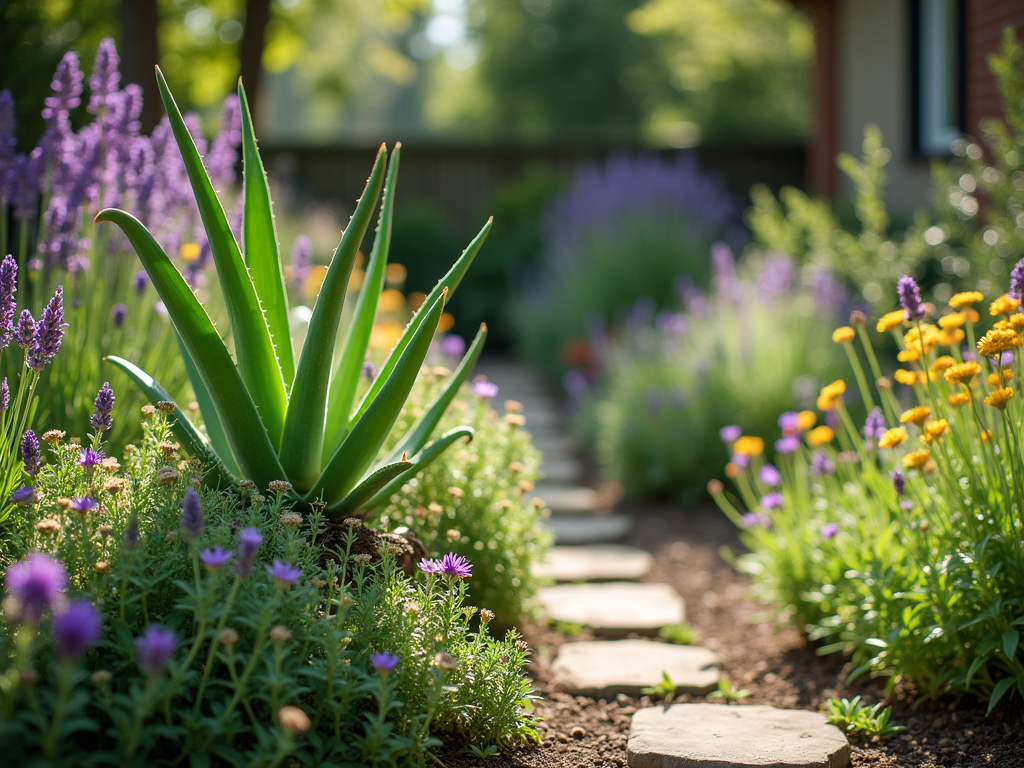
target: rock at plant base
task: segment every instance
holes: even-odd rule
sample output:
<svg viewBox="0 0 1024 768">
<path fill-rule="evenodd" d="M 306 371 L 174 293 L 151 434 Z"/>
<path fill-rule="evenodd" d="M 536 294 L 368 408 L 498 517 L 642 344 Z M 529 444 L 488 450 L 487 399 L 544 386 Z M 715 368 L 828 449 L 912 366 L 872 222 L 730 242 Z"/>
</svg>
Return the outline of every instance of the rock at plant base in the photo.
<svg viewBox="0 0 1024 768">
<path fill-rule="evenodd" d="M 632 530 L 632 518 L 625 515 L 613 514 L 612 515 L 562 516 L 554 516 L 541 524 L 554 533 L 557 544 L 574 545 L 616 541 L 625 538 Z"/>
<path fill-rule="evenodd" d="M 639 548 L 617 544 L 595 544 L 574 547 L 556 546 L 550 550 L 545 561 L 534 566 L 534 574 L 560 582 L 591 581 L 632 581 L 641 579 L 651 571 L 654 561 L 652 554 Z"/>
<path fill-rule="evenodd" d="M 668 584 L 642 584 L 626 582 L 610 582 L 601 584 L 565 584 L 542 588 L 538 593 L 538 600 L 548 618 L 554 622 L 584 625 L 592 628 L 596 634 L 613 637 L 623 637 L 634 632 L 641 634 L 655 634 L 660 628 L 685 621 L 684 599 Z"/>
<path fill-rule="evenodd" d="M 639 710 L 633 717 L 627 749 L 628 768 L 753 768 L 761 765 L 776 768 L 847 768 L 851 761 L 850 745 L 839 727 L 827 724 L 824 715 L 808 711 L 784 709 L 761 705 L 739 705 L 688 703 Z"/>
<path fill-rule="evenodd" d="M 574 642 L 562 644 L 552 666 L 553 681 L 557 689 L 573 695 L 610 699 L 619 693 L 639 698 L 643 688 L 657 684 L 666 672 L 675 685 L 677 695 L 685 693 L 703 695 L 717 688 L 719 681 L 718 657 L 713 651 L 702 647 L 674 645 L 643 640 L 622 640 L 618 641 Z"/>
<path fill-rule="evenodd" d="M 591 514 L 596 511 L 600 502 L 599 496 L 594 490 L 582 486 L 553 484 L 542 482 L 533 489 L 532 495 L 543 500 L 553 515 L 572 515 Z"/>
</svg>

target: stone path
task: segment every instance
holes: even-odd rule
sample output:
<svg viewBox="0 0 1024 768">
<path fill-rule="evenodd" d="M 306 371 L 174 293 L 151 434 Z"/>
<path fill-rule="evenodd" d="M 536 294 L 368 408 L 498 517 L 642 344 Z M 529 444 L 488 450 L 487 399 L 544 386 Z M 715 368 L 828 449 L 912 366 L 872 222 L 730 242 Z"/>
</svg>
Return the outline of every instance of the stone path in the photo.
<svg viewBox="0 0 1024 768">
<path fill-rule="evenodd" d="M 685 621 L 684 599 L 667 584 L 637 583 L 648 575 L 654 561 L 649 552 L 611 542 L 626 538 L 632 530 L 632 518 L 601 508 L 599 493 L 581 484 L 586 473 L 576 441 L 571 436 L 555 392 L 526 367 L 509 361 L 483 360 L 475 370 L 499 385 L 498 403 L 511 399 L 523 402 L 526 426 L 543 455 L 543 477 L 533 494 L 545 501 L 553 516 L 544 524 L 554 531 L 558 545 L 537 571 L 553 581 L 568 582 L 541 589 L 537 599 L 550 621 L 589 626 L 596 635 L 619 638 L 634 634 L 656 634 L 660 628 Z M 771 766 L 778 768 L 847 768 L 851 761 L 849 744 L 841 731 L 818 713 L 754 705 L 687 703 L 638 710 L 633 717 L 626 757 L 630 768 L 736 767 Z M 597 699 L 610 699 L 620 694 L 636 697 L 667 674 L 678 693 L 704 694 L 716 689 L 720 679 L 717 654 L 706 648 L 672 645 L 647 639 L 607 640 L 564 643 L 551 666 L 556 689 Z"/>
</svg>

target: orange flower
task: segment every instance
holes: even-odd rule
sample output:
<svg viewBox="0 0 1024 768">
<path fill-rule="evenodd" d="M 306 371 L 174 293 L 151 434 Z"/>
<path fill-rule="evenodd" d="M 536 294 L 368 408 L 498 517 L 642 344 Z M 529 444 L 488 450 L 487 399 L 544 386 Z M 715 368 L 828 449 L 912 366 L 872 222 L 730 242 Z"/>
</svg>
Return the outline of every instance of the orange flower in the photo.
<svg viewBox="0 0 1024 768">
<path fill-rule="evenodd" d="M 854 329 L 848 326 L 844 326 L 836 329 L 832 335 L 832 341 L 836 343 L 850 343 L 855 337 L 855 333 Z"/>
<path fill-rule="evenodd" d="M 948 405 L 955 407 L 960 407 L 970 402 L 970 395 L 968 390 L 963 392 L 958 392 L 951 395 L 947 400 Z"/>
<path fill-rule="evenodd" d="M 1003 388 L 994 391 L 982 401 L 986 404 L 996 408 L 1001 411 L 1004 410 L 1009 400 L 1013 398 L 1014 394 L 1013 390 L 1009 388 Z"/>
<path fill-rule="evenodd" d="M 731 479 L 734 479 L 740 475 L 742 471 L 740 467 L 734 463 L 730 462 L 725 467 L 725 476 Z"/>
<path fill-rule="evenodd" d="M 918 377 L 914 372 L 902 369 L 897 369 L 894 373 L 894 378 L 898 383 L 910 386 L 918 383 Z"/>
<path fill-rule="evenodd" d="M 967 362 L 955 365 L 946 370 L 944 375 L 948 383 L 952 385 L 959 383 L 968 384 L 973 377 L 981 372 L 981 368 L 979 364 L 973 361 Z"/>
<path fill-rule="evenodd" d="M 808 435 L 807 440 L 809 445 L 814 447 L 826 444 L 832 441 L 834 437 L 834 433 L 832 429 L 825 425 L 814 428 Z"/>
<path fill-rule="evenodd" d="M 918 360 L 922 357 L 920 351 L 916 349 L 906 349 L 908 350 L 903 350 L 898 353 L 897 358 L 900 362 L 913 362 Z"/>
<path fill-rule="evenodd" d="M 816 414 L 812 411 L 806 410 L 798 413 L 798 430 L 805 431 L 813 427 L 816 422 L 817 418 Z"/>
</svg>

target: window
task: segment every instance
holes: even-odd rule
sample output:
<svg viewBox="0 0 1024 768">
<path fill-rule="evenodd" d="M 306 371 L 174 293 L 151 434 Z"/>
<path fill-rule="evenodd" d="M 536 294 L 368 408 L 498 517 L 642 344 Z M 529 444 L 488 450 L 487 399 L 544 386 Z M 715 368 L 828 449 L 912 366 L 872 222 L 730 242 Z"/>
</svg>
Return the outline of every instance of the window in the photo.
<svg viewBox="0 0 1024 768">
<path fill-rule="evenodd" d="M 963 133 L 963 0 L 912 0 L 913 67 L 913 146 L 919 154 L 927 156 L 950 155 L 950 144 Z"/>
</svg>

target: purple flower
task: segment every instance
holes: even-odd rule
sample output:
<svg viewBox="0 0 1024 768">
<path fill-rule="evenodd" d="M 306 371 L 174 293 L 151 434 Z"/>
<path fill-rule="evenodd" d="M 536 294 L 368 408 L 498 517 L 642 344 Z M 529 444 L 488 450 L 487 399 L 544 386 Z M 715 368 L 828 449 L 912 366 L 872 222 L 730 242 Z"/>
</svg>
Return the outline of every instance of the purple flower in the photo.
<svg viewBox="0 0 1024 768">
<path fill-rule="evenodd" d="M 186 492 L 182 505 L 182 512 L 180 520 L 180 526 L 187 536 L 194 539 L 202 533 L 204 523 L 203 508 L 198 495 L 194 488 L 190 487 Z"/>
<path fill-rule="evenodd" d="M 1016 300 L 1024 302 L 1024 259 L 1020 259 L 1011 272 L 1010 281 L 1010 288 L 1009 295 Z"/>
<path fill-rule="evenodd" d="M 35 332 L 35 321 L 31 313 L 28 309 L 24 309 L 20 314 L 18 323 L 14 333 L 15 340 L 19 347 L 26 350 L 31 346 Z"/>
<path fill-rule="evenodd" d="M 791 411 L 781 414 L 778 420 L 779 427 L 781 428 L 785 436 L 791 436 L 797 434 L 799 430 L 799 414 Z"/>
<path fill-rule="evenodd" d="M 399 662 L 399 657 L 389 651 L 378 651 L 371 653 L 370 658 L 371 664 L 381 673 L 388 673 L 395 669 Z"/>
<path fill-rule="evenodd" d="M 0 415 L 2 415 L 8 408 L 10 400 L 10 391 L 7 378 L 5 376 L 0 384 Z"/>
<path fill-rule="evenodd" d="M 291 263 L 290 280 L 292 287 L 295 291 L 301 291 L 309 276 L 312 264 L 312 244 L 310 238 L 304 234 L 299 234 L 294 241 L 291 253 Z"/>
<path fill-rule="evenodd" d="M 498 395 L 498 386 L 492 382 L 488 381 L 485 379 L 481 379 L 474 382 L 472 386 L 472 392 L 476 395 L 482 398 L 492 398 Z"/>
<path fill-rule="evenodd" d="M 780 507 L 784 502 L 784 498 L 782 494 L 777 492 L 767 494 L 761 498 L 760 503 L 761 507 L 765 510 L 771 510 Z"/>
<path fill-rule="evenodd" d="M 90 417 L 90 425 L 99 432 L 110 429 L 112 425 L 112 410 L 115 400 L 114 394 L 110 386 L 109 382 L 105 382 L 94 399 L 95 412 Z"/>
<path fill-rule="evenodd" d="M 137 654 L 137 662 L 142 670 L 150 677 L 156 677 L 160 675 L 176 649 L 178 642 L 176 635 L 171 631 L 163 628 L 156 624 L 151 624 L 144 632 L 142 636 L 135 639 Z"/>
<path fill-rule="evenodd" d="M 822 539 L 828 540 L 833 538 L 839 531 L 839 525 L 836 523 L 827 523 L 821 528 L 820 533 Z"/>
<path fill-rule="evenodd" d="M 914 502 L 909 499 L 903 499 L 900 503 L 901 509 L 905 511 L 911 511 L 914 507 Z"/>
<path fill-rule="evenodd" d="M 421 571 L 427 574 L 434 574 L 439 572 L 439 562 L 431 559 L 423 558 L 418 565 Z"/>
<path fill-rule="evenodd" d="M 239 535 L 238 556 L 234 568 L 235 575 L 240 578 L 244 578 L 250 575 L 253 570 L 257 553 L 262 543 L 262 537 L 258 528 L 250 527 L 242 530 Z"/>
<path fill-rule="evenodd" d="M 741 522 L 745 527 L 749 528 L 759 524 L 760 520 L 759 516 L 755 513 L 751 512 L 747 512 L 741 516 Z"/>
<path fill-rule="evenodd" d="M 835 468 L 833 463 L 823 451 L 817 451 L 812 460 L 811 471 L 813 475 L 819 476 L 832 474 Z"/>
<path fill-rule="evenodd" d="M 800 438 L 795 435 L 788 435 L 776 441 L 774 445 L 776 452 L 782 454 L 790 454 L 799 450 L 801 446 Z"/>
<path fill-rule="evenodd" d="M 882 437 L 886 431 L 886 425 L 881 407 L 876 406 L 868 415 L 862 432 L 865 438 L 869 441 L 876 441 Z"/>
<path fill-rule="evenodd" d="M 922 319 L 925 314 L 925 310 L 923 306 L 918 285 L 914 279 L 908 275 L 905 275 L 898 280 L 897 290 L 900 302 L 904 310 L 904 316 L 907 321 L 913 321 Z"/>
<path fill-rule="evenodd" d="M 94 59 L 93 70 L 89 80 L 90 96 L 88 111 L 92 114 L 98 114 L 108 106 L 109 97 L 118 91 L 121 76 L 118 68 L 119 59 L 113 38 L 104 38 L 99 45 Z"/>
<path fill-rule="evenodd" d="M 38 439 L 33 430 L 27 429 L 21 442 L 21 451 L 24 462 L 24 472 L 30 476 L 34 476 L 38 473 L 40 466 L 40 449 Z"/>
<path fill-rule="evenodd" d="M 217 569 L 227 564 L 233 556 L 233 551 L 227 550 L 220 546 L 217 546 L 211 549 L 206 549 L 201 552 L 199 556 L 200 560 L 208 567 L 212 569 Z"/>
<path fill-rule="evenodd" d="M 587 391 L 589 384 L 584 373 L 575 369 L 566 372 L 563 377 L 563 385 L 567 393 L 574 397 L 578 397 Z"/>
<path fill-rule="evenodd" d="M 419 564 L 419 568 L 425 573 L 430 574 L 432 573 L 455 578 L 462 578 L 471 576 L 472 566 L 467 559 L 454 553 L 448 553 L 443 558 L 436 560 L 423 559 Z"/>
<path fill-rule="evenodd" d="M 149 279 L 148 274 L 144 269 L 140 269 L 135 273 L 133 280 L 133 289 L 136 294 L 140 296 L 145 293 L 146 289 L 149 284 Z"/>
<path fill-rule="evenodd" d="M 373 381 L 377 374 L 377 369 L 373 362 L 369 360 L 365 360 L 362 365 L 362 375 L 365 380 L 369 381 Z"/>
<path fill-rule="evenodd" d="M 1012 365 L 1015 359 L 1014 353 L 1010 351 L 1005 351 L 1000 354 L 998 364 L 1004 367 Z"/>
<path fill-rule="evenodd" d="M 21 616 L 25 621 L 36 622 L 47 608 L 52 611 L 61 598 L 62 591 L 66 588 L 68 579 L 64 566 L 60 561 L 38 552 L 34 552 L 27 555 L 25 559 L 10 566 L 6 573 L 7 594 L 18 600 Z"/>
<path fill-rule="evenodd" d="M 301 570 L 279 560 L 275 559 L 273 564 L 265 567 L 267 572 L 280 586 L 290 586 L 296 584 L 302 576 Z"/>
<path fill-rule="evenodd" d="M 128 521 L 124 534 L 124 542 L 126 547 L 130 550 L 134 550 L 140 542 L 140 526 L 138 516 L 134 511 Z"/>
<path fill-rule="evenodd" d="M 766 464 L 761 469 L 759 473 L 759 478 L 765 485 L 773 487 L 782 484 L 782 476 L 778 469 L 773 464 Z"/>
<path fill-rule="evenodd" d="M 898 496 L 903 496 L 906 492 L 906 478 L 902 471 L 898 470 L 894 470 L 891 476 L 894 489 Z"/>
<path fill-rule="evenodd" d="M 736 453 L 731 456 L 730 461 L 733 464 L 741 468 L 746 468 L 749 464 L 749 459 L 750 457 L 745 454 Z"/>
<path fill-rule="evenodd" d="M 15 293 L 17 289 L 17 264 L 12 255 L 7 254 L 0 263 L 0 347 L 5 348 L 9 345 L 13 336 L 15 319 L 17 311 Z M 5 171 L 0 166 L 0 175 Z"/>
<path fill-rule="evenodd" d="M 73 511 L 83 514 L 95 510 L 98 506 L 96 500 L 89 496 L 82 497 L 76 497 L 72 499 L 70 507 Z"/>
<path fill-rule="evenodd" d="M 20 506 L 25 506 L 33 503 L 37 500 L 37 495 L 34 486 L 24 486 L 15 490 L 11 496 L 11 501 Z"/>
<path fill-rule="evenodd" d="M 461 358 L 466 349 L 466 342 L 462 337 L 454 334 L 446 334 L 441 341 L 440 346 L 443 354 L 451 358 Z"/>
<path fill-rule="evenodd" d="M 115 329 L 121 329 L 124 325 L 127 314 L 127 309 L 126 305 L 122 303 L 117 303 L 112 310 L 112 321 Z"/>
<path fill-rule="evenodd" d="M 106 457 L 103 451 L 96 451 L 90 447 L 86 447 L 80 454 L 77 463 L 88 471 L 92 471 L 95 467 L 100 465 Z"/>
<path fill-rule="evenodd" d="M 52 625 L 52 636 L 54 645 L 59 655 L 65 659 L 74 661 L 81 657 L 85 650 L 96 643 L 100 637 L 102 625 L 102 617 L 92 603 L 86 600 L 75 600 L 64 611 L 55 616 Z"/>
<path fill-rule="evenodd" d="M 729 425 L 720 429 L 719 434 L 721 441 L 728 443 L 732 443 L 739 439 L 742 434 L 741 428 L 737 425 Z"/>
<path fill-rule="evenodd" d="M 41 371 L 45 366 L 57 353 L 60 348 L 65 326 L 63 310 L 63 291 L 62 286 L 58 286 L 54 295 L 45 307 L 37 324 L 34 332 L 32 344 L 26 355 L 26 366 L 35 371 Z"/>
</svg>

